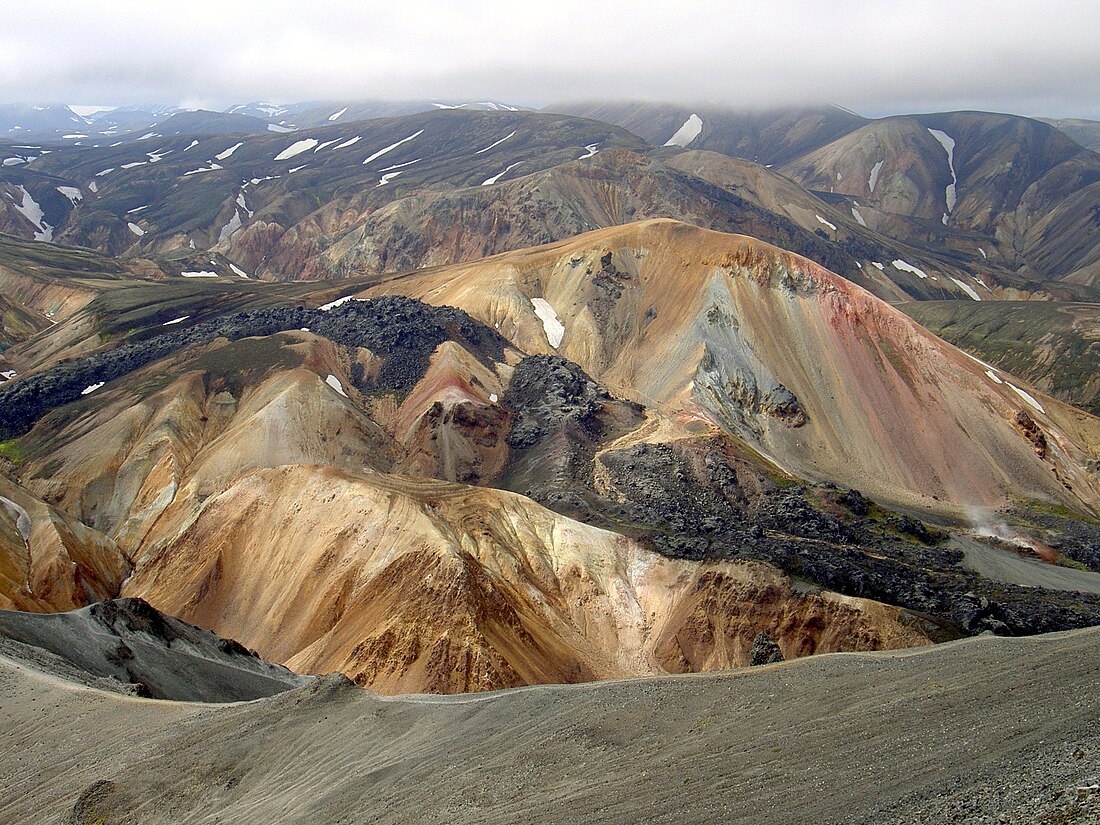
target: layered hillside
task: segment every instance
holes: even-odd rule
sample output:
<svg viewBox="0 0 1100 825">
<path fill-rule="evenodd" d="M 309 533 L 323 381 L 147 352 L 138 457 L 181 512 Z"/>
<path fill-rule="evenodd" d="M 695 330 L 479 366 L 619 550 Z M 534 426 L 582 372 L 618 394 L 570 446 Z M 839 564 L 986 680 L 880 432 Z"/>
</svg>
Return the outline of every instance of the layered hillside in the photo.
<svg viewBox="0 0 1100 825">
<path fill-rule="evenodd" d="M 0 472 L 0 609 L 51 612 L 78 608 L 117 594 L 123 582 L 132 571 L 131 561 L 111 538 L 85 525 L 78 519 L 38 498 L 4 474 Z M 17 452 L 8 450 L 4 458 L 19 457 Z"/>
<path fill-rule="evenodd" d="M 1084 303 L 1024 302 L 972 303 L 927 301 L 902 303 L 898 307 L 935 334 L 998 367 L 1012 371 L 1043 391 L 1096 415 L 1100 414 L 1100 305 Z"/>
<path fill-rule="evenodd" d="M 787 654 L 916 645 L 927 638 L 902 620 L 898 609 L 830 594 L 797 594 L 787 579 L 759 566 L 714 563 L 701 565 L 664 558 L 621 537 L 554 514 L 517 495 L 393 476 L 353 475 L 316 467 L 286 466 L 239 477 L 222 493 L 206 502 L 196 520 L 162 538 L 157 527 L 148 543 L 158 550 L 143 559 L 124 593 L 139 593 L 163 609 L 218 632 L 232 632 L 263 655 L 305 673 L 343 672 L 375 690 L 386 692 L 461 692 L 545 682 L 574 682 L 619 676 L 715 670 L 747 664 L 753 639 L 761 632 L 773 633 Z"/>
<path fill-rule="evenodd" d="M 1063 559 L 1091 568 L 1089 513 L 1096 512 L 1096 420 L 943 343 L 866 291 L 803 258 L 747 238 L 655 219 L 472 263 L 321 286 L 194 279 L 119 282 L 12 352 L 25 369 L 0 387 L 0 438 L 22 492 L 102 538 L 126 563 L 100 576 L 108 596 L 121 593 L 246 644 L 273 660 L 312 672 L 337 669 L 382 692 L 479 690 L 530 683 L 719 669 L 746 663 L 754 639 L 765 632 L 785 655 L 904 646 L 990 630 L 1014 634 L 1083 626 L 1100 619 L 1095 572 L 1048 566 Z M 966 527 L 977 513 L 1027 527 L 1029 560 L 1016 558 L 1022 545 L 982 546 Z M 913 518 L 916 512 L 963 529 L 956 539 Z M 33 532 L 47 515 L 22 504 Z"/>
<path fill-rule="evenodd" d="M 614 391 L 666 413 L 726 429 L 793 473 L 857 487 L 894 501 L 923 508 L 999 506 L 1021 490 L 1094 511 L 1099 500 L 1096 477 L 1083 468 L 1097 456 L 1097 419 L 1035 394 L 1006 375 L 950 347 L 863 290 L 808 261 L 748 238 L 712 233 L 669 221 L 651 221 L 584 235 L 556 245 L 420 275 L 381 287 L 460 307 L 500 331 L 524 352 L 561 352 Z M 1048 446 L 1039 452 L 1017 422 L 1018 412 L 1037 423 Z"/>
<path fill-rule="evenodd" d="M 996 262 L 1032 281 L 1064 281 L 1095 287 L 1099 256 L 1094 209 L 1100 194 L 1100 155 L 1083 148 L 1052 127 L 1030 119 L 982 113 L 962 112 L 945 114 L 889 118 L 869 124 L 783 166 L 781 170 L 810 189 L 844 195 L 858 207 L 867 224 L 888 235 L 912 242 L 937 243 L 970 255 L 983 263 Z"/>
<path fill-rule="evenodd" d="M 457 262 L 562 239 L 586 230 L 663 216 L 722 231 L 746 233 L 804 255 L 890 299 L 996 298 L 1002 286 L 1037 289 L 996 263 L 975 268 L 971 255 L 914 237 L 901 241 L 873 230 L 857 205 L 812 194 L 756 163 L 672 147 L 654 149 L 622 129 L 588 119 L 514 111 L 440 111 L 365 122 L 340 118 L 293 134 L 158 136 L 156 149 L 143 140 L 107 146 L 69 147 L 26 155 L 29 162 L 0 171 L 10 197 L 0 217 L 9 231 L 42 241 L 52 237 L 136 259 L 148 275 L 276 279 L 335 278 Z M 790 135 L 785 120 L 768 128 Z"/>
<path fill-rule="evenodd" d="M 285 278 L 298 276 L 294 268 L 325 243 L 325 236 L 338 231 L 363 213 L 393 200 L 413 187 L 487 186 L 607 148 L 641 146 L 643 142 L 617 127 L 573 118 L 529 113 L 450 110 L 363 122 L 338 122 L 291 134 L 180 135 L 99 147 L 71 147 L 46 154 L 34 153 L 28 164 L 4 169 L 2 178 L 14 188 L 5 209 L 10 230 L 95 248 L 108 253 L 150 254 L 185 249 L 235 249 L 234 261 L 248 274 L 264 274 L 264 256 L 280 260 L 267 268 Z M 290 244 L 300 238 L 309 248 L 296 250 L 297 258 L 280 257 L 279 241 Z M 337 209 L 320 209 L 333 201 Z"/>
<path fill-rule="evenodd" d="M 553 105 L 550 110 L 599 119 L 625 127 L 654 145 L 708 150 L 772 166 L 862 225 L 956 269 L 951 274 L 987 297 L 969 276 L 993 286 L 996 282 L 1028 295 L 1091 300 L 1096 296 L 1097 239 L 1094 218 L 1100 157 L 1040 120 L 980 112 L 957 112 L 868 120 L 838 107 L 753 111 L 662 104 L 604 103 Z M 906 286 L 905 273 L 927 280 L 926 266 L 905 256 L 880 262 L 913 297 L 928 297 Z"/>
</svg>

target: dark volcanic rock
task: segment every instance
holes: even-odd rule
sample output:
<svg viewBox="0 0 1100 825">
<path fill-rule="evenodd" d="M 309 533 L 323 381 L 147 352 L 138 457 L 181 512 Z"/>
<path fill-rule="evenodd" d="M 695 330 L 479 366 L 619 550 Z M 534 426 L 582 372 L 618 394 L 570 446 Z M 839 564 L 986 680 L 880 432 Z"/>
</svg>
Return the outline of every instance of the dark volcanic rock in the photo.
<svg viewBox="0 0 1100 825">
<path fill-rule="evenodd" d="M 79 610 L 55 614 L 34 614 L 0 610 L 0 638 L 51 653 L 90 677 L 106 678 L 129 687 L 139 695 L 162 699 L 217 702 L 250 700 L 275 694 L 309 683 L 310 677 L 299 676 L 281 666 L 269 664 L 237 643 L 158 612 L 142 599 L 122 598 L 100 602 Z"/>
<path fill-rule="evenodd" d="M 597 384 L 576 364 L 559 356 L 529 356 L 517 365 L 510 384 L 501 403 L 516 415 L 508 440 L 509 445 L 517 449 L 530 447 L 554 431 L 569 424 L 578 427 L 594 440 L 601 437 L 602 426 L 599 414 L 605 405 L 614 400 L 607 390 Z"/>
<path fill-rule="evenodd" d="M 508 342 L 496 332 L 456 308 L 431 306 L 406 297 L 386 296 L 362 301 L 352 301 L 327 311 L 303 307 L 279 307 L 235 314 L 118 347 L 83 358 L 62 362 L 48 371 L 0 384 L 0 439 L 14 438 L 28 431 L 36 421 L 52 409 L 79 399 L 83 389 L 98 382 L 110 382 L 185 348 L 221 338 L 232 340 L 306 328 L 343 345 L 369 348 L 382 362 L 377 380 L 359 389 L 406 391 L 424 374 L 431 354 L 440 343 L 453 339 L 488 362 L 501 359 Z"/>
<path fill-rule="evenodd" d="M 775 643 L 767 633 L 762 631 L 754 639 L 750 652 L 749 663 L 751 667 L 784 661 L 784 657 L 777 643 Z"/>
</svg>

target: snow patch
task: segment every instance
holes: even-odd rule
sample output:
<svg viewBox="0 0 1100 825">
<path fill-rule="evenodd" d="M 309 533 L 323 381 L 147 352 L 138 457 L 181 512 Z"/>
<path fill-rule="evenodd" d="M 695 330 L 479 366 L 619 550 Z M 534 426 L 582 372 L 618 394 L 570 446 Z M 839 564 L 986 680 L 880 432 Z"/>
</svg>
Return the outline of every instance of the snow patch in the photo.
<svg viewBox="0 0 1100 825">
<path fill-rule="evenodd" d="M 835 231 L 837 230 L 837 226 L 819 215 L 815 215 L 818 221 L 832 230 Z"/>
<path fill-rule="evenodd" d="M 861 226 L 866 227 L 867 225 L 861 213 L 858 204 L 851 208 L 851 212 L 853 217 Z"/>
<path fill-rule="evenodd" d="M 224 167 L 212 161 L 210 161 L 208 166 L 199 168 L 184 173 L 184 176 L 188 176 L 210 171 L 220 170 Z"/>
<path fill-rule="evenodd" d="M 498 395 L 495 393 L 490 393 L 489 398 L 490 402 L 495 403 L 497 403 L 499 399 L 498 400 Z"/>
<path fill-rule="evenodd" d="M 268 123 L 267 130 L 271 132 L 282 133 L 288 133 L 296 131 L 296 128 L 292 127 L 286 127 L 281 125 Z"/>
<path fill-rule="evenodd" d="M 346 398 L 348 397 L 342 386 L 341 382 L 335 375 L 329 374 L 326 379 L 326 383 L 336 391 L 337 393 Z"/>
<path fill-rule="evenodd" d="M 979 247 L 978 250 L 981 255 L 982 255 L 983 259 L 988 259 L 988 257 L 984 249 Z"/>
<path fill-rule="evenodd" d="M 239 206 L 247 213 L 248 218 L 252 218 L 254 214 L 254 211 L 248 208 L 244 193 L 242 190 L 238 195 L 235 202 Z"/>
<path fill-rule="evenodd" d="M 664 145 L 686 147 L 701 133 L 703 126 L 703 122 L 697 114 L 693 113 Z"/>
<path fill-rule="evenodd" d="M 339 144 L 334 147 L 334 151 L 337 150 L 349 147 L 353 145 L 362 139 L 362 136 L 355 136 Z"/>
<path fill-rule="evenodd" d="M 242 224 L 240 213 L 237 209 L 234 209 L 233 216 L 225 226 L 220 230 L 218 243 L 222 243 L 231 237 L 234 232 L 241 228 Z"/>
<path fill-rule="evenodd" d="M 53 232 L 53 227 L 44 221 L 44 214 L 40 206 L 23 186 L 16 187 L 23 193 L 22 203 L 14 207 L 35 227 L 34 240 L 48 242 L 52 240 Z"/>
<path fill-rule="evenodd" d="M 417 159 L 403 163 L 392 165 L 381 170 L 383 172 L 399 169 L 418 163 L 422 159 L 418 158 Z"/>
<path fill-rule="evenodd" d="M 99 171 L 96 174 L 97 177 L 104 176 L 114 171 L 113 167 Z"/>
<path fill-rule="evenodd" d="M 1045 414 L 1045 410 L 1039 402 L 1035 398 L 1025 391 L 1009 382 L 1006 382 L 1007 386 L 1017 394 L 1026 402 L 1035 409 L 1040 412 Z"/>
<path fill-rule="evenodd" d="M 22 507 L 6 497 L 0 496 L 0 504 L 10 511 L 15 520 L 17 529 L 23 540 L 25 545 L 29 545 L 33 523 L 31 518 L 27 511 Z"/>
<path fill-rule="evenodd" d="M 84 396 L 88 395 L 96 391 L 105 385 L 105 382 L 98 382 L 92 384 L 85 388 L 81 391 L 81 395 Z"/>
<path fill-rule="evenodd" d="M 376 187 L 376 188 L 387 184 L 402 173 L 401 171 L 394 171 L 382 175 Z"/>
<path fill-rule="evenodd" d="M 947 211 L 943 216 L 942 221 L 945 226 L 948 221 L 948 217 L 955 207 L 957 198 L 956 194 L 957 176 L 953 161 L 955 142 L 952 138 L 942 131 L 929 128 L 927 131 L 937 140 L 946 152 L 952 182 L 946 187 L 945 196 Z"/>
<path fill-rule="evenodd" d="M 143 236 L 145 234 L 145 230 L 143 229 L 137 224 L 133 222 L 128 222 L 127 226 L 131 232 L 135 235 L 139 237 Z"/>
<path fill-rule="evenodd" d="M 992 365 L 974 356 L 967 352 L 960 350 L 966 357 L 984 367 L 990 370 L 996 369 Z"/>
<path fill-rule="evenodd" d="M 178 324 L 188 319 L 191 315 L 186 315 L 171 320 L 166 322 L 161 325 L 163 326 L 168 326 Z"/>
<path fill-rule="evenodd" d="M 313 138 L 307 138 L 295 142 L 274 157 L 274 161 L 282 161 L 290 159 L 313 148 L 318 145 L 319 141 Z"/>
<path fill-rule="evenodd" d="M 240 277 L 244 279 L 250 279 L 250 276 L 245 272 L 234 264 L 229 262 L 230 269 Z"/>
<path fill-rule="evenodd" d="M 972 287 L 961 280 L 951 276 L 951 280 L 957 284 L 969 297 L 976 301 L 981 301 L 982 299 Z"/>
<path fill-rule="evenodd" d="M 345 107 L 340 110 L 330 115 L 327 119 L 331 122 L 334 122 L 339 119 L 342 115 L 346 113 L 349 107 Z"/>
<path fill-rule="evenodd" d="M 892 266 L 898 270 L 916 275 L 922 279 L 928 279 L 928 274 L 921 269 L 911 265 L 900 259 L 892 261 Z"/>
<path fill-rule="evenodd" d="M 579 160 L 587 159 L 593 157 L 598 151 L 599 143 L 593 143 L 585 146 L 586 154 L 579 156 L 578 159 Z"/>
<path fill-rule="evenodd" d="M 345 296 L 323 305 L 319 307 L 319 310 L 326 311 L 336 308 L 354 300 L 362 300 L 350 295 L 349 296 Z"/>
<path fill-rule="evenodd" d="M 515 136 L 516 132 L 515 130 L 506 136 L 484 148 L 476 151 L 474 154 L 481 154 L 487 152 L 511 138 Z"/>
<path fill-rule="evenodd" d="M 545 334 L 550 345 L 556 349 L 560 345 L 566 329 L 559 319 L 555 310 L 551 304 L 543 298 L 532 298 L 531 301 L 536 315 L 542 322 Z"/>
<path fill-rule="evenodd" d="M 214 156 L 218 160 L 225 160 L 232 156 L 244 143 L 243 142 L 239 142 Z"/>
<path fill-rule="evenodd" d="M 873 261 L 870 263 L 875 267 L 881 271 L 884 271 L 884 266 L 882 263 Z"/>
<path fill-rule="evenodd" d="M 994 371 L 990 369 L 985 372 L 986 376 L 992 381 L 997 384 L 1003 384 L 1004 382 L 998 377 Z"/>
<path fill-rule="evenodd" d="M 362 163 L 364 165 L 368 164 L 403 144 L 412 140 L 422 134 L 424 130 L 419 130 L 411 135 L 396 142 L 376 152 L 365 159 Z"/>
<path fill-rule="evenodd" d="M 501 172 L 494 176 L 487 179 L 481 183 L 481 186 L 493 185 L 510 170 L 522 164 L 522 161 L 510 165 Z"/>
<path fill-rule="evenodd" d="M 209 271 L 185 271 L 181 272 L 181 276 L 187 278 L 216 278 L 218 277 L 217 273 Z"/>
<path fill-rule="evenodd" d="M 74 207 L 83 199 L 83 194 L 79 188 L 67 186 L 59 186 L 55 189 L 61 194 L 70 200 Z"/>
<path fill-rule="evenodd" d="M 880 161 L 875 163 L 870 172 L 868 180 L 868 186 L 871 193 L 874 193 L 881 171 L 884 165 L 884 161 Z"/>
<path fill-rule="evenodd" d="M 193 148 L 199 144 L 199 140 L 192 140 L 192 142 L 183 150 L 184 152 L 188 151 Z"/>
</svg>

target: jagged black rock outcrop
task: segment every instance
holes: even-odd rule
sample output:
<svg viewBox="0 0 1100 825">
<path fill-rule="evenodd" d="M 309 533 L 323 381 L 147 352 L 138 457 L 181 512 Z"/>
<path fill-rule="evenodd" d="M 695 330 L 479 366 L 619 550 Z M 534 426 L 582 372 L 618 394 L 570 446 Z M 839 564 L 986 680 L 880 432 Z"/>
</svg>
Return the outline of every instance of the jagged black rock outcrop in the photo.
<svg viewBox="0 0 1100 825">
<path fill-rule="evenodd" d="M 708 451 L 703 462 L 670 444 L 636 444 L 624 449 L 601 453 L 599 460 L 606 472 L 602 482 L 616 491 L 616 501 L 600 496 L 590 481 L 574 476 L 569 487 L 556 476 L 543 486 L 524 487 L 524 492 L 546 506 L 569 516 L 633 535 L 664 556 L 692 559 L 757 560 L 776 566 L 793 577 L 843 594 L 871 599 L 906 608 L 912 620 L 938 639 L 990 631 L 1006 635 L 1024 635 L 1100 624 L 1100 595 L 1043 590 L 991 581 L 964 567 L 961 552 L 943 544 L 944 535 L 911 518 L 887 514 L 880 522 L 859 516 L 847 523 L 811 504 L 806 487 L 769 485 L 747 492 L 723 457 Z M 870 509 L 862 497 L 844 496 L 857 510 Z"/>
<path fill-rule="evenodd" d="M 601 423 L 598 414 L 604 405 L 614 400 L 607 390 L 594 382 L 578 365 L 558 356 L 537 355 L 525 358 L 516 367 L 510 384 L 501 403 L 516 415 L 507 439 L 509 446 L 518 449 L 527 448 L 544 438 L 551 432 L 566 425 L 575 425 L 592 438 L 600 438 Z"/>
<path fill-rule="evenodd" d="M 781 650 L 776 642 L 767 633 L 762 631 L 755 637 L 750 650 L 749 661 L 750 666 L 757 666 L 785 661 Z"/>
<path fill-rule="evenodd" d="M 458 308 L 433 306 L 402 296 L 386 296 L 360 301 L 352 301 L 327 311 L 304 307 L 278 307 L 238 313 L 155 336 L 139 343 L 126 344 L 90 356 L 61 363 L 47 371 L 0 385 L 0 440 L 25 434 L 47 411 L 79 399 L 84 389 L 98 382 L 107 383 L 187 347 L 222 338 L 233 340 L 305 328 L 341 344 L 368 348 L 383 361 L 376 381 L 360 389 L 407 391 L 425 372 L 430 355 L 442 341 L 456 340 L 487 362 L 501 359 L 507 342 L 499 333 L 476 321 Z"/>
</svg>

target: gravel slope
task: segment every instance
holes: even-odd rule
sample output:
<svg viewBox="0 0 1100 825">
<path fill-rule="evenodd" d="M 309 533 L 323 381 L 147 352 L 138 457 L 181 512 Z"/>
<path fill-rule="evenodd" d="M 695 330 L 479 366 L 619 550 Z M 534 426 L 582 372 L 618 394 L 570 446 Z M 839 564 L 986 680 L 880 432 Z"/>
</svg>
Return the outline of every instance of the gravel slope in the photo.
<svg viewBox="0 0 1100 825">
<path fill-rule="evenodd" d="M 74 685 L 0 654 L 0 776 L 4 777 L 0 822 L 202 823 L 341 822 L 415 823 L 840 822 L 1095 822 L 1100 814 L 1100 697 L 1094 685 L 1100 666 L 1100 628 L 1024 639 L 984 637 L 906 653 L 830 655 L 726 674 L 526 688 L 475 696 L 381 698 L 334 676 L 274 697 L 235 705 L 213 706 L 135 699 Z"/>
</svg>

